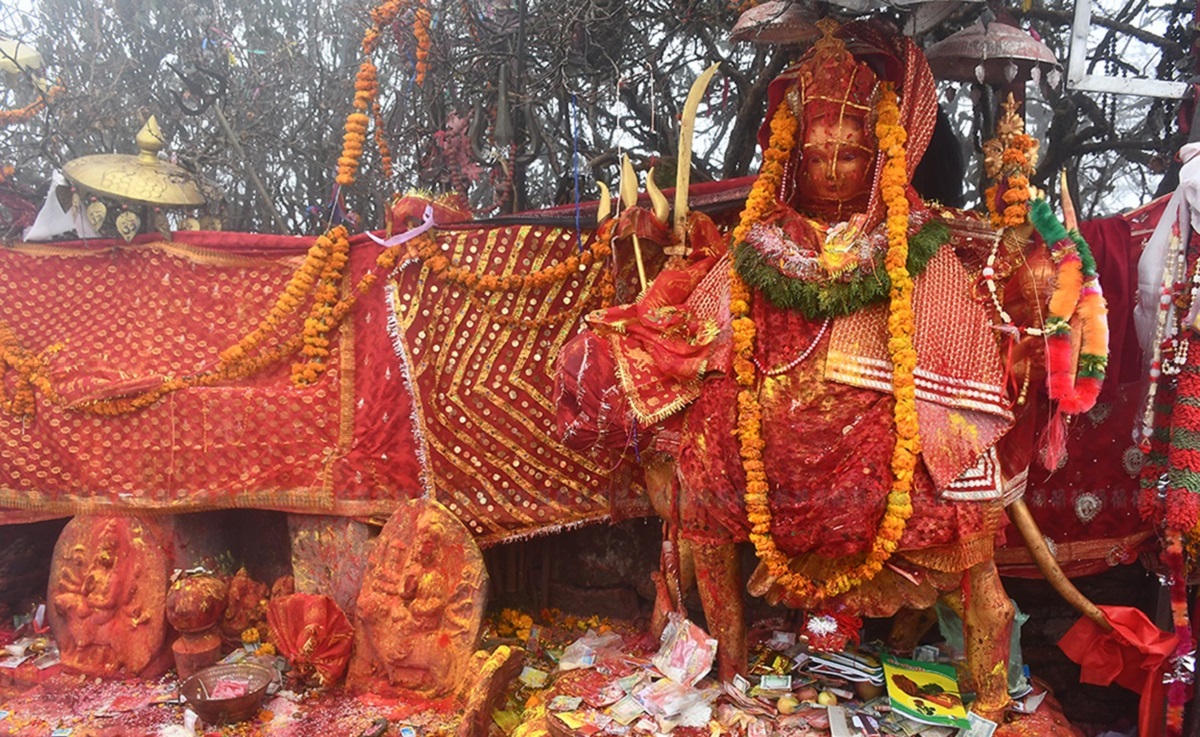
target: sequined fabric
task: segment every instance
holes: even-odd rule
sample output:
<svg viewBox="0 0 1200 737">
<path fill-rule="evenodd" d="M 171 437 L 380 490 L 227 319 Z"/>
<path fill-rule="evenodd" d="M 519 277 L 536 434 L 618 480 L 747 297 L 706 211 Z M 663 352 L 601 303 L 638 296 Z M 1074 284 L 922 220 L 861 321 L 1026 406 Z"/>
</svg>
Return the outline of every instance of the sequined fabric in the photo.
<svg viewBox="0 0 1200 737">
<path fill-rule="evenodd" d="M 425 489 L 458 516 L 483 544 L 607 518 L 610 511 L 606 479 L 610 470 L 557 440 L 553 382 L 555 361 L 564 344 L 577 332 L 581 315 L 599 305 L 594 291 L 601 270 L 595 267 L 549 287 L 487 297 L 486 305 L 471 301 L 463 288 L 434 279 L 420 263 L 408 265 L 388 288 L 394 309 L 393 337 L 396 350 L 414 392 Z M 445 256 L 479 274 L 527 273 L 565 259 L 580 248 L 575 231 L 544 226 L 511 226 L 442 232 L 437 235 Z M 557 315 L 563 319 L 535 329 L 501 320 L 539 319 Z M 582 246 L 587 249 L 592 235 L 585 233 Z"/>
<path fill-rule="evenodd" d="M 256 327 L 289 281 L 312 239 L 229 233 L 179 233 L 172 244 L 139 238 L 132 246 L 105 241 L 16 247 L 0 251 L 0 278 L 6 285 L 0 316 L 25 348 L 37 353 L 58 342 L 63 348 L 48 359 L 51 379 L 69 407 L 53 405 L 39 394 L 34 417 L 25 421 L 0 412 L 0 507 L 0 521 L 19 521 L 37 515 L 144 510 L 182 511 L 219 507 L 253 507 L 352 514 L 388 513 L 397 500 L 420 494 L 407 399 L 383 325 L 387 323 L 379 290 L 361 301 L 334 341 L 331 368 L 314 387 L 296 390 L 289 380 L 289 359 L 251 378 L 177 392 L 138 412 L 116 417 L 96 416 L 85 411 L 90 400 L 127 395 L 172 377 L 213 368 L 219 353 Z M 354 279 L 372 263 L 379 250 L 364 239 L 354 241 L 349 269 Z M 298 331 L 303 318 L 297 313 L 283 330 Z"/>
<path fill-rule="evenodd" d="M 0 505 L 73 513 L 90 509 L 265 505 L 322 509 L 332 508 L 332 477 L 325 463 L 329 454 L 337 452 L 341 426 L 342 383 L 347 378 L 338 366 L 345 337 L 336 342 L 334 368 L 312 391 L 291 391 L 286 364 L 239 384 L 176 393 L 140 413 L 107 419 L 49 404 L 40 396 L 34 419 L 25 421 L 0 413 L 0 461 L 6 471 L 0 487 Z M 8 286 L 0 306 L 0 319 L 14 330 L 21 345 L 37 353 L 56 343 L 63 348 L 48 359 L 52 381 L 67 403 L 84 406 L 90 400 L 121 396 L 157 385 L 163 377 L 185 375 L 215 364 L 218 353 L 255 327 L 294 270 L 303 251 L 282 251 L 273 256 L 249 256 L 180 244 L 153 243 L 124 248 L 28 246 L 0 252 L 0 279 Z"/>
<path fill-rule="evenodd" d="M 830 337 L 820 334 L 821 322 L 810 322 L 799 313 L 779 310 L 756 299 L 753 316 L 762 336 L 756 358 L 767 374 L 760 391 L 768 477 L 772 482 L 773 533 L 779 546 L 789 555 L 819 550 L 825 557 L 839 557 L 863 552 L 869 547 L 884 511 L 887 492 L 891 483 L 890 459 L 894 443 L 892 431 L 893 398 L 889 394 L 827 381 L 824 373 Z M 704 542 L 747 539 L 749 531 L 742 495 L 744 480 L 734 433 L 737 387 L 730 376 L 710 376 L 686 420 L 679 464 L 683 487 L 683 524 L 685 537 Z M 958 544 L 975 538 L 986 539 L 984 554 L 990 553 L 990 530 L 984 525 L 983 504 L 941 501 L 924 464 L 918 466 L 913 494 L 914 515 L 900 544 L 902 550 Z M 770 377 L 771 370 L 809 349 L 815 339 L 819 342 L 807 359 L 785 373 Z"/>
</svg>

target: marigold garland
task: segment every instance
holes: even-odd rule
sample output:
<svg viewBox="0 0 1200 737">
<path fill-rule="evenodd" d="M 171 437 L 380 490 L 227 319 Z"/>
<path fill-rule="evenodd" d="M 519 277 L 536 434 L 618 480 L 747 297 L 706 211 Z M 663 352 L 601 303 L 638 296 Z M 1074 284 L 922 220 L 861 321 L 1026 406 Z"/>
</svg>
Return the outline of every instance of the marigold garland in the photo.
<svg viewBox="0 0 1200 737">
<path fill-rule="evenodd" d="M 349 240 L 345 228 L 339 226 L 318 239 L 322 251 L 328 253 L 314 291 L 312 305 L 304 323 L 301 353 L 304 360 L 293 365 L 291 375 L 293 383 L 298 386 L 306 386 L 316 382 L 327 368 L 327 360 L 330 354 L 328 333 L 335 325 L 333 317 L 349 256 Z"/>
<path fill-rule="evenodd" d="M 588 249 L 577 255 L 572 255 L 565 260 L 530 273 L 514 273 L 503 275 L 477 275 L 471 269 L 453 264 L 449 258 L 442 254 L 439 244 L 431 234 L 426 233 L 414 240 L 417 254 L 437 279 L 453 283 L 477 293 L 514 292 L 529 288 L 543 288 L 564 281 L 572 275 L 587 269 L 594 263 L 602 263 L 611 253 L 613 220 L 601 225 L 596 238 Z"/>
<path fill-rule="evenodd" d="M 992 226 L 997 229 L 1017 227 L 1025 223 L 1029 215 L 1030 199 L 1029 178 L 1036 170 L 1039 144 L 1037 140 L 1024 132 L 1024 121 L 1017 113 L 1018 105 L 1011 93 L 1003 105 L 1005 113 L 997 123 L 997 136 L 984 143 L 984 166 L 986 174 L 997 182 L 985 190 L 985 202 L 988 209 Z"/>
<path fill-rule="evenodd" d="M 392 180 L 394 173 L 393 164 L 390 149 L 385 137 L 385 123 L 378 100 L 373 101 L 374 135 L 375 142 L 380 155 L 381 166 L 385 179 Z"/>
<path fill-rule="evenodd" d="M 141 393 L 90 402 L 70 409 L 100 416 L 119 416 L 149 407 L 168 395 L 185 388 L 212 386 L 249 378 L 299 352 L 301 358 L 291 369 L 291 379 L 298 388 L 314 383 L 328 370 L 331 340 L 328 335 L 342 324 L 359 297 L 369 291 L 378 280 L 378 272 L 391 272 L 403 254 L 421 240 L 394 245 L 379 253 L 374 264 L 349 291 L 345 288 L 350 239 L 345 227 L 339 226 L 318 237 L 268 313 L 253 330 L 219 353 L 215 367 L 187 376 L 170 378 Z M 47 359 L 62 347 L 54 344 L 36 354 L 22 347 L 10 327 L 0 322 L 0 410 L 25 419 L 34 417 L 36 390 L 57 406 L 67 405 L 48 378 Z M 549 286 L 604 260 L 611 252 L 613 222 L 602 224 L 589 251 L 534 273 L 478 277 L 459 267 L 450 267 L 448 259 L 427 258 L 435 277 L 473 287 L 469 297 L 492 291 L 508 291 Z M 570 311 L 532 320 L 495 316 L 502 323 L 534 330 L 577 315 L 585 308 L 583 301 Z M 279 335 L 287 319 L 309 301 L 302 329 L 290 335 Z M 615 292 L 610 273 L 606 272 L 599 281 L 601 303 L 610 306 Z M 4 395 L 4 375 L 10 368 L 17 376 L 12 397 Z M 438 249 L 433 237 L 424 235 L 426 256 Z M 274 345 L 263 349 L 274 338 Z"/>
<path fill-rule="evenodd" d="M 364 33 L 361 46 L 365 57 L 356 76 L 354 110 L 347 117 L 341 155 L 338 160 L 337 184 L 345 188 L 354 183 L 363 152 L 369 112 L 374 114 L 374 138 L 378 148 L 385 177 L 389 179 L 393 176 L 391 152 L 384 137 L 383 119 L 378 101 L 378 72 L 370 57 L 377 48 L 384 28 L 394 23 L 410 0 L 387 0 L 370 11 L 371 24 Z M 426 76 L 431 45 L 430 33 L 432 18 L 426 0 L 422 0 L 413 12 L 413 34 L 416 41 L 416 83 L 422 86 Z"/>
<path fill-rule="evenodd" d="M 348 115 L 345 124 L 342 153 L 338 161 L 337 183 L 344 187 L 353 184 L 364 148 L 366 130 L 370 119 L 365 112 L 371 109 L 378 92 L 377 68 L 369 58 L 362 62 L 356 78 L 356 90 L 353 105 L 355 111 Z"/>
<path fill-rule="evenodd" d="M 535 331 L 564 321 L 577 319 L 591 308 L 593 300 L 579 300 L 568 310 L 535 318 L 520 317 L 501 313 L 482 296 L 478 281 L 474 281 L 474 286 L 465 289 L 467 298 L 478 310 L 488 315 L 490 320 L 501 325 Z M 593 262 L 595 252 L 608 253 L 611 248 L 611 239 L 615 229 L 610 221 L 597 232 L 597 249 L 583 253 L 586 259 L 582 261 L 573 257 L 567 261 L 574 262 L 571 268 L 560 271 L 561 264 L 550 268 L 555 280 L 561 272 L 564 280 L 578 268 L 581 262 L 585 268 Z M 611 270 L 605 269 L 598 282 L 601 308 L 610 307 L 616 292 Z M 526 276 L 521 282 L 536 289 L 556 282 L 534 281 Z M 448 279 L 444 272 L 438 277 L 465 287 L 466 276 L 456 280 Z M 474 273 L 467 272 L 472 278 Z"/>
<path fill-rule="evenodd" d="M 739 386 L 737 435 L 746 483 L 744 498 L 756 553 L 779 584 L 803 598 L 826 598 L 840 595 L 874 578 L 898 546 L 912 512 L 911 493 L 920 446 L 916 415 L 914 373 L 917 360 L 912 338 L 915 327 L 912 308 L 913 283 L 907 268 L 909 211 L 905 157 L 906 132 L 900 123 L 898 100 L 892 84 L 881 84 L 876 131 L 881 151 L 888 152 L 881 179 L 882 194 L 887 207 L 886 229 L 889 247 L 884 261 L 892 285 L 888 324 L 895 404 L 896 441 L 892 458 L 893 482 L 876 536 L 863 562 L 852 566 L 819 583 L 791 571 L 789 559 L 777 546 L 771 535 L 771 513 L 768 498 L 770 488 L 763 461 L 762 412 L 756 389 L 756 368 L 753 362 L 755 324 L 749 316 L 752 294 L 735 267 L 731 266 L 731 301 L 735 378 Z M 780 114 L 781 104 L 771 122 L 771 136 L 762 171 L 757 179 L 734 235 L 735 243 L 743 242 L 750 228 L 774 203 L 784 166 L 795 143 L 795 125 L 786 123 L 791 113 Z"/>
<path fill-rule="evenodd" d="M 183 377 L 168 378 L 156 386 L 137 394 L 91 402 L 70 409 L 100 416 L 116 416 L 134 412 L 152 405 L 171 393 L 187 388 L 213 386 L 251 377 L 299 352 L 305 359 L 292 368 L 292 380 L 301 387 L 319 378 L 327 368 L 328 334 L 340 326 L 360 296 L 366 293 L 378 280 L 377 270 L 390 271 L 406 247 L 405 243 L 390 247 L 379 254 L 374 265 L 347 294 L 343 288 L 349 237 L 344 227 L 339 226 L 317 239 L 272 308 L 256 328 L 219 354 L 217 363 L 213 368 Z M 56 391 L 47 374 L 47 358 L 62 347 L 55 344 L 36 354 L 21 347 L 10 327 L 0 322 L 0 409 L 15 416 L 29 418 L 35 413 L 34 388 L 38 390 L 53 404 L 64 407 L 67 403 Z M 302 330 L 286 336 L 278 335 L 288 317 L 310 298 L 312 302 Z M 13 398 L 3 396 L 3 375 L 10 368 L 18 375 Z M 272 337 L 277 341 L 268 350 L 262 348 Z"/>
<path fill-rule="evenodd" d="M 28 121 L 40 112 L 65 89 L 61 82 L 57 82 L 47 92 L 28 104 L 20 108 L 0 111 L 0 127 L 2 127 Z"/>
<path fill-rule="evenodd" d="M 428 69 L 428 62 L 431 46 L 431 38 L 430 33 L 432 16 L 427 6 L 423 3 L 415 10 L 414 17 L 413 34 L 416 41 L 415 83 L 419 86 L 423 86 Z"/>
</svg>

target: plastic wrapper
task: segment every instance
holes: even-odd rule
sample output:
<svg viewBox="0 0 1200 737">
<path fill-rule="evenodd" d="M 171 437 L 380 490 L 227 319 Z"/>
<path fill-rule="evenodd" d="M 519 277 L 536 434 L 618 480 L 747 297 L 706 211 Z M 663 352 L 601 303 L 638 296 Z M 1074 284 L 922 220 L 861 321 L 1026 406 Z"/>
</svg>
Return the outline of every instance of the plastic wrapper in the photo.
<svg viewBox="0 0 1200 737">
<path fill-rule="evenodd" d="M 589 629 L 586 634 L 567 647 L 559 661 L 558 668 L 562 671 L 568 671 L 587 667 L 591 667 L 600 662 L 618 657 L 622 654 L 623 642 L 620 636 L 613 632 L 599 633 Z"/>
<path fill-rule="evenodd" d="M 649 714 L 659 719 L 668 721 L 676 726 L 691 727 L 702 727 L 707 725 L 712 715 L 712 704 L 720 689 L 701 690 L 667 679 L 660 679 L 637 692 L 635 698 Z"/>
<path fill-rule="evenodd" d="M 708 633 L 680 615 L 672 613 L 662 635 L 660 650 L 653 659 L 653 664 L 663 675 L 679 684 L 693 686 L 710 672 L 716 655 L 717 641 L 709 637 Z"/>
</svg>

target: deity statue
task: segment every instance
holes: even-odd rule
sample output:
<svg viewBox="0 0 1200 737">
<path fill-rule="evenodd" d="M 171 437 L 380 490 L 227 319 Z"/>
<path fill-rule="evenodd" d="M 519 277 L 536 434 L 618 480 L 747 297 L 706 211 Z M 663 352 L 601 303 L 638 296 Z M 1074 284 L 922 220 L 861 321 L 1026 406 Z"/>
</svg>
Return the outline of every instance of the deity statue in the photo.
<svg viewBox="0 0 1200 737">
<path fill-rule="evenodd" d="M 438 503 L 416 500 L 398 510 L 385 526 L 372 552 L 357 605 L 354 652 L 348 677 L 352 689 L 384 693 L 407 689 L 434 697 L 445 696 L 462 683 L 480 631 L 487 578 L 480 553 L 466 529 Z"/>
<path fill-rule="evenodd" d="M 654 447 L 639 443 L 646 465 L 647 487 L 658 511 L 672 526 L 675 583 L 660 587 L 660 604 L 677 605 L 692 568 L 710 629 L 719 641 L 719 671 L 726 680 L 747 666 L 737 542 L 753 541 L 760 563 L 749 582 L 750 592 L 798 608 L 879 616 L 927 608 L 940 598 L 963 615 L 974 712 L 998 720 L 1009 704 L 1005 668 L 1013 610 L 993 563 L 993 544 L 1008 502 L 1022 493 L 1033 452 L 1033 402 L 1026 397 L 1045 309 L 1020 303 L 1026 294 L 1048 295 L 1046 262 L 1019 233 L 995 229 L 985 216 L 925 203 L 909 183 L 932 135 L 937 113 L 936 88 L 926 60 L 911 40 L 878 25 L 858 22 L 843 27 L 822 21 L 823 38 L 769 85 L 767 117 L 759 136 L 764 163 L 724 255 L 673 304 L 672 331 L 661 330 L 629 306 L 589 315 L 592 334 L 577 339 L 579 346 L 611 333 L 615 376 L 589 380 L 578 366 L 578 347 L 567 346 L 559 364 L 579 369 L 567 382 L 577 397 L 618 385 L 622 397 L 607 397 L 606 407 L 622 407 Z M 669 388 L 657 406 L 689 406 L 680 419 L 646 414 L 643 387 Z M 692 378 L 672 375 L 680 355 L 692 356 Z M 667 270 L 657 278 L 678 285 L 680 272 Z M 673 421 L 671 443 L 654 430 Z M 1015 354 L 1023 359 L 1020 373 L 1002 359 Z M 659 294 L 652 285 L 642 302 Z"/>
<path fill-rule="evenodd" d="M 80 517 L 72 518 L 59 537 L 51 566 L 48 618 L 66 666 L 89 675 L 109 677 L 132 677 L 145 672 L 163 651 L 165 633 L 165 601 L 167 590 L 167 554 L 162 533 L 151 522 L 131 517 Z"/>
</svg>

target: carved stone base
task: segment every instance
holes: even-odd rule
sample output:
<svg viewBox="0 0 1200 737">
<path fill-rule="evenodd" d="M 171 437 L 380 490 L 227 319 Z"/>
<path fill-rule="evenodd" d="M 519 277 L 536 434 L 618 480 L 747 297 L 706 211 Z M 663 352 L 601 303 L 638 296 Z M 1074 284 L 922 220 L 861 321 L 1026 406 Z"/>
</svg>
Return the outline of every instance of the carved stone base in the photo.
<svg viewBox="0 0 1200 737">
<path fill-rule="evenodd" d="M 472 658 L 468 672 L 475 675 L 464 681 L 459 697 L 464 709 L 464 715 L 457 732 L 457 737 L 486 737 L 489 733 L 493 712 L 503 700 L 508 687 L 521 671 L 525 659 L 523 649 L 501 646 L 490 655 L 485 651 L 477 651 Z"/>
</svg>

